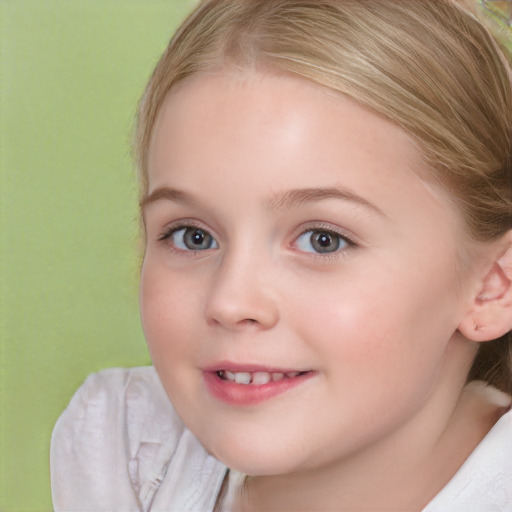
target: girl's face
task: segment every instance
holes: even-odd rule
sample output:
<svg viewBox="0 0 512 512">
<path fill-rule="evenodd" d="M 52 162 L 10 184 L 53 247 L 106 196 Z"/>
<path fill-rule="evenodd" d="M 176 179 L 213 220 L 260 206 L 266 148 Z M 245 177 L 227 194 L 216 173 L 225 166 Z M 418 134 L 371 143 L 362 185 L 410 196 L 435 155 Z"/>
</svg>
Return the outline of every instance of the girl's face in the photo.
<svg viewBox="0 0 512 512">
<path fill-rule="evenodd" d="M 141 308 L 144 329 L 154 364 L 177 412 L 210 452 L 230 466 L 249 474 L 277 474 L 322 467 L 386 446 L 417 441 L 421 432 L 432 430 L 451 409 L 470 365 L 474 349 L 456 330 L 468 307 L 469 292 L 460 284 L 466 280 L 459 264 L 461 221 L 443 193 L 420 177 L 420 155 L 402 129 L 353 102 L 297 77 L 253 72 L 227 72 L 196 77 L 178 86 L 166 99 L 155 126 L 149 161 L 149 192 L 143 204 L 147 243 L 141 279 Z"/>
</svg>

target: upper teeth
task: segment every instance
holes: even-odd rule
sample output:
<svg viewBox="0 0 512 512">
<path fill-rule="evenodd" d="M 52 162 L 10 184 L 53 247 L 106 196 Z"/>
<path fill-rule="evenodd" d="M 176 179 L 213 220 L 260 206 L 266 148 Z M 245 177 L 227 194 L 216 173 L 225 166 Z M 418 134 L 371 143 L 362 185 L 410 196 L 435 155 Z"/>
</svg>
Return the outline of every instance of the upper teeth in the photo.
<svg viewBox="0 0 512 512">
<path fill-rule="evenodd" d="M 295 377 L 301 373 L 297 371 L 284 373 L 278 372 L 264 372 L 260 371 L 256 372 L 231 372 L 227 370 L 222 370 L 217 373 L 222 379 L 235 382 L 239 384 L 244 384 L 263 385 L 268 383 L 271 381 L 275 382 L 283 379 L 284 378 L 290 378 Z"/>
</svg>

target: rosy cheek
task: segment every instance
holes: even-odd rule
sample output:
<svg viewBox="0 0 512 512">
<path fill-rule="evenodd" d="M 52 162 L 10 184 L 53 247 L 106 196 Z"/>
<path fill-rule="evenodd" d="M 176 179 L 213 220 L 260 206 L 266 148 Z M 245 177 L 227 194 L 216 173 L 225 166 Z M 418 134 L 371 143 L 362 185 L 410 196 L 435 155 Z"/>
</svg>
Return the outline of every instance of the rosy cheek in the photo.
<svg viewBox="0 0 512 512">
<path fill-rule="evenodd" d="M 140 299 L 140 310 L 144 333 L 150 349 L 158 344 L 162 338 L 165 338 L 169 323 L 168 312 L 170 310 L 168 304 L 169 297 L 162 285 L 154 274 L 144 269 L 141 280 Z"/>
<path fill-rule="evenodd" d="M 163 273 L 150 268 L 143 272 L 141 281 L 140 306 L 143 328 L 150 353 L 154 361 L 163 365 L 168 366 L 173 357 L 186 350 L 190 336 L 191 326 L 196 325 L 198 320 L 191 318 L 199 307 L 191 305 L 191 294 L 186 291 L 189 287 L 183 287 L 177 279 L 167 273 Z"/>
</svg>

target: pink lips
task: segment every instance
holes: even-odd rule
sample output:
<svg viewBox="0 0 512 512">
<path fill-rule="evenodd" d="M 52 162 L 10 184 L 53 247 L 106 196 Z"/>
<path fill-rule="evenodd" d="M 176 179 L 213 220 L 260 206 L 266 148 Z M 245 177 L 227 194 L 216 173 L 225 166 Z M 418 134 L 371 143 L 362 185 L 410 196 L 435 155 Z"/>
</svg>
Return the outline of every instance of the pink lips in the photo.
<svg viewBox="0 0 512 512">
<path fill-rule="evenodd" d="M 302 383 L 315 373 L 311 371 L 303 371 L 280 369 L 274 369 L 253 365 L 236 365 L 225 362 L 203 370 L 204 381 L 209 392 L 216 398 L 227 404 L 238 406 L 253 405 L 272 398 L 289 390 Z"/>
</svg>

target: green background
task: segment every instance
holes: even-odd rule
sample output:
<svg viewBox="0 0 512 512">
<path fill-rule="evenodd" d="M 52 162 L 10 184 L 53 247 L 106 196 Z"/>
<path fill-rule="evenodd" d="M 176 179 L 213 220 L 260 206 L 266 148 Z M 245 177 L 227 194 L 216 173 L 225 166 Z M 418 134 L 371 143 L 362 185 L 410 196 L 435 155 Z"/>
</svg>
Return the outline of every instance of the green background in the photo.
<svg viewBox="0 0 512 512">
<path fill-rule="evenodd" d="M 130 156 L 131 133 L 137 102 L 152 69 L 174 29 L 194 3 L 190 0 L 0 0 L 1 29 L 0 80 L 0 187 L 0 279 L 0 508 L 1 512 L 51 511 L 48 464 L 49 442 L 54 422 L 86 375 L 104 367 L 149 364 L 138 316 L 138 269 L 140 261 L 136 180 Z"/>
</svg>

